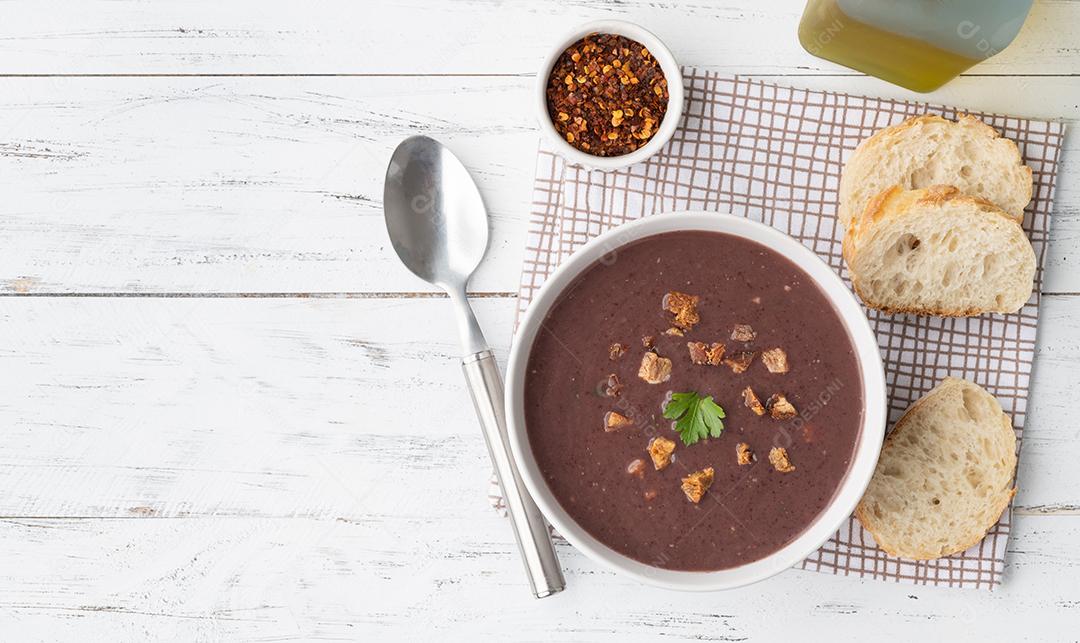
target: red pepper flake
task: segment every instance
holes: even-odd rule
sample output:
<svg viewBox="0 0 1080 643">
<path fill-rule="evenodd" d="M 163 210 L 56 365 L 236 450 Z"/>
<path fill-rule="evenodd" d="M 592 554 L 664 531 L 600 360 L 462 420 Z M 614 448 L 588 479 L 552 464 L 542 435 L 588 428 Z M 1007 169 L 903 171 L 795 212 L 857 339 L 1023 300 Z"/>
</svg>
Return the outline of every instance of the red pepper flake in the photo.
<svg viewBox="0 0 1080 643">
<path fill-rule="evenodd" d="M 601 157 L 618 156 L 630 153 L 645 145 L 655 134 L 665 115 L 669 96 L 667 82 L 659 63 L 642 44 L 619 35 L 594 33 L 574 43 L 557 60 L 548 79 L 546 95 L 548 111 L 556 131 L 577 149 Z"/>
</svg>

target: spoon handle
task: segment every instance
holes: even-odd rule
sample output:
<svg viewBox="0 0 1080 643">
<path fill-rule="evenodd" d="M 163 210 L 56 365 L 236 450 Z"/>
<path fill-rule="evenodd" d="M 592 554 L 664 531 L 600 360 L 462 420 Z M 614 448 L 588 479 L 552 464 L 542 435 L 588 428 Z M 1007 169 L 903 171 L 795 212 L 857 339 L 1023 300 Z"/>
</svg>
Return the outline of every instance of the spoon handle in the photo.
<svg viewBox="0 0 1080 643">
<path fill-rule="evenodd" d="M 494 357 L 490 350 L 485 350 L 463 358 L 463 368 L 471 395 L 482 426 L 489 453 L 502 489 L 511 521 L 534 595 L 539 599 L 564 590 L 565 581 L 551 541 L 548 525 L 526 489 L 511 456 L 505 416 L 503 382 Z"/>
</svg>

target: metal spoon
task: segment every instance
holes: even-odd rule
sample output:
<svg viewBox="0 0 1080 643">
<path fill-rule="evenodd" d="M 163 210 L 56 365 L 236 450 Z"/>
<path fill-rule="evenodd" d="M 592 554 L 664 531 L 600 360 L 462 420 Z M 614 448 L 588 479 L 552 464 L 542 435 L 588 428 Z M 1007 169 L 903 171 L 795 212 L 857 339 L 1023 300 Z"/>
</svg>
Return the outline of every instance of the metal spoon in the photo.
<svg viewBox="0 0 1080 643">
<path fill-rule="evenodd" d="M 488 241 L 487 214 L 478 189 L 464 166 L 449 150 L 430 137 L 414 136 L 403 141 L 394 152 L 387 171 L 384 187 L 384 214 L 391 242 L 400 259 L 417 276 L 444 289 L 454 305 L 462 344 L 465 350 L 462 365 L 495 470 L 505 496 L 508 511 L 534 594 L 540 598 L 562 591 L 565 582 L 549 536 L 548 527 L 535 503 L 529 496 L 511 457 L 505 420 L 503 382 L 492 352 L 488 347 L 466 297 L 467 282 L 485 254 Z"/>
</svg>

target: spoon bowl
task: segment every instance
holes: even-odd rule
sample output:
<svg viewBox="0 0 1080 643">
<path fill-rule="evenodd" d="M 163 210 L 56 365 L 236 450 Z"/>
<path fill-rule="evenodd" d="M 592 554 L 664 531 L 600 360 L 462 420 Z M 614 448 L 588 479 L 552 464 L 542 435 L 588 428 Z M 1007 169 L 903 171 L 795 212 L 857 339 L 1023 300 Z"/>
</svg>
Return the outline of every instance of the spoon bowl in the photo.
<svg viewBox="0 0 1080 643">
<path fill-rule="evenodd" d="M 409 270 L 425 281 L 447 289 L 463 287 L 484 256 L 489 238 L 487 215 L 480 193 L 464 165 L 450 151 L 433 139 L 423 136 L 413 136 L 402 142 L 394 152 L 386 174 L 384 200 L 387 227 L 392 244 L 399 257 Z"/>
</svg>

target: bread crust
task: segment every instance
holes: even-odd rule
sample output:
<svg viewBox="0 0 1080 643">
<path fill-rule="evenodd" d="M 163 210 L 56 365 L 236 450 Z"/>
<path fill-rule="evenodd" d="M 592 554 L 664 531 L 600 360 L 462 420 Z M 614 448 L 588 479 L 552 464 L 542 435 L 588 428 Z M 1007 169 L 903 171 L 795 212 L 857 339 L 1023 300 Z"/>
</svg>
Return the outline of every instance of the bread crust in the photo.
<svg viewBox="0 0 1080 643">
<path fill-rule="evenodd" d="M 969 114 L 960 113 L 955 122 L 934 114 L 925 114 L 909 118 L 900 123 L 879 130 L 861 142 L 846 163 L 842 173 L 839 188 L 839 217 L 844 225 L 851 226 L 863 213 L 850 211 L 853 187 L 874 171 L 872 160 L 879 155 L 877 149 L 886 149 L 909 135 L 909 130 L 930 125 L 955 126 L 973 131 L 972 137 L 989 139 L 994 145 L 998 139 L 1006 142 L 1010 159 L 1026 179 L 1024 183 L 1026 197 L 1024 207 L 1031 201 L 1033 194 L 1032 169 L 1025 165 L 1016 142 L 1002 136 L 998 131 L 978 118 Z M 1009 216 L 1018 222 L 1022 222 L 1023 210 L 1019 212 L 1006 212 Z"/>
<path fill-rule="evenodd" d="M 981 541 L 997 521 L 1008 506 L 1017 491 L 1015 477 L 1015 460 L 1011 487 L 995 499 L 990 513 L 994 516 L 994 521 L 982 528 L 981 533 L 968 541 L 963 541 L 950 551 L 940 553 L 926 548 L 903 551 L 881 542 L 882 525 L 876 522 L 872 514 L 864 504 L 865 496 L 857 505 L 854 514 L 865 529 L 873 535 L 877 546 L 891 556 L 917 560 L 928 560 L 940 558 L 964 551 Z M 882 447 L 882 452 L 888 449 L 891 445 L 908 427 L 908 418 L 934 398 L 935 394 L 943 392 L 948 386 L 974 386 L 989 395 L 982 387 L 961 378 L 946 377 L 933 389 L 921 397 L 908 408 L 894 426 L 893 430 L 886 437 Z"/>
<path fill-rule="evenodd" d="M 997 516 L 994 522 L 986 526 L 982 533 L 968 542 L 958 545 L 950 551 L 939 553 L 924 549 L 909 551 L 903 551 L 880 542 L 879 537 L 880 525 L 874 524 L 861 503 L 857 507 L 854 514 L 865 529 L 871 533 L 878 547 L 891 556 L 915 560 L 932 560 L 945 557 L 965 551 L 977 544 L 985 538 L 986 534 L 993 526 L 1004 512 L 1017 491 L 1015 486 L 995 502 L 993 515 Z"/>
</svg>

